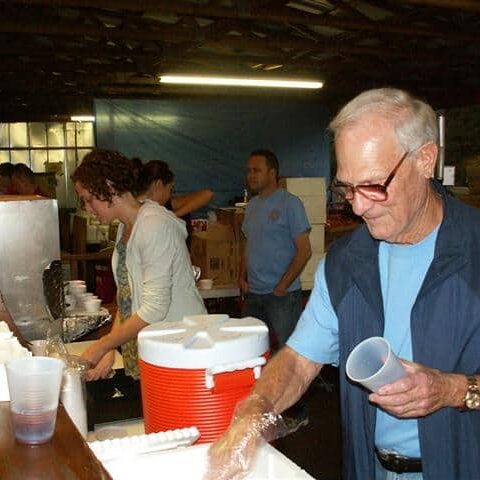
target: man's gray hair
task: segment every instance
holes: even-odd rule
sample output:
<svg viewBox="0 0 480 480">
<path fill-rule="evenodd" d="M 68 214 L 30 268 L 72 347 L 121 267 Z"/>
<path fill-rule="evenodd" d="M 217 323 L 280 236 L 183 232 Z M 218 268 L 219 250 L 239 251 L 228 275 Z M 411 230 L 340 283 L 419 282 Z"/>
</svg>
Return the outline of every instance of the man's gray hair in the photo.
<svg viewBox="0 0 480 480">
<path fill-rule="evenodd" d="M 365 115 L 375 115 L 383 118 L 392 124 L 400 145 L 407 151 L 412 151 L 427 143 L 438 143 L 438 124 L 436 114 L 430 105 L 412 96 L 404 90 L 390 88 L 381 88 L 366 91 L 360 94 L 343 107 L 329 125 L 330 129 L 334 134 L 336 140 L 344 129 L 353 126 L 361 121 Z"/>
</svg>

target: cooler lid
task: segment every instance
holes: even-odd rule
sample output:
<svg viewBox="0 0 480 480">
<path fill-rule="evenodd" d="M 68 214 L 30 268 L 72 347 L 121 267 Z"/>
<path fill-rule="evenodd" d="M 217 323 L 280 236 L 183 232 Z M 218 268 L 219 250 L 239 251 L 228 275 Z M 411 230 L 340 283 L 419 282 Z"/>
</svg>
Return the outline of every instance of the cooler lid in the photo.
<svg viewBox="0 0 480 480">
<path fill-rule="evenodd" d="M 151 364 L 170 368 L 193 369 L 200 369 L 212 367 L 221 364 L 226 364 L 254 359 L 264 354 L 269 348 L 268 329 L 264 322 L 253 317 L 237 318 L 231 318 L 227 315 L 218 314 L 216 315 L 197 315 L 187 316 L 177 322 L 160 322 L 144 328 L 138 335 L 138 350 L 139 358 Z"/>
</svg>

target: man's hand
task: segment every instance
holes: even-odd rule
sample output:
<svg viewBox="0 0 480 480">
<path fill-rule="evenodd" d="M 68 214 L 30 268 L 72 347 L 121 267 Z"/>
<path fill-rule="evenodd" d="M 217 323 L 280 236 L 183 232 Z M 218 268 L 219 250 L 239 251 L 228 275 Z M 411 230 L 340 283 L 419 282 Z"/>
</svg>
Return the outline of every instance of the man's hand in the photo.
<svg viewBox="0 0 480 480">
<path fill-rule="evenodd" d="M 278 285 L 274 288 L 273 293 L 274 295 L 280 297 L 286 296 L 287 292 L 287 290 L 281 286 L 279 285 Z"/>
<path fill-rule="evenodd" d="M 400 418 L 413 418 L 426 416 L 444 407 L 456 407 L 461 406 L 463 397 L 467 387 L 466 378 L 462 375 L 444 373 L 436 369 L 426 367 L 417 363 L 407 361 L 402 359 L 401 361 L 407 372 L 407 376 L 391 384 L 383 386 L 376 392 L 369 396 L 370 401 L 389 413 Z"/>
<path fill-rule="evenodd" d="M 263 397 L 253 394 L 244 401 L 240 403 L 234 416 L 234 420 L 231 426 L 220 439 L 215 442 L 209 449 L 209 466 L 204 480 L 240 480 L 247 475 L 252 465 L 258 447 L 264 436 L 268 439 L 272 439 L 282 435 L 285 429 L 282 418 L 271 411 L 272 407 Z"/>
<path fill-rule="evenodd" d="M 239 281 L 239 285 L 240 291 L 243 295 L 247 294 L 249 290 L 249 286 L 248 281 L 244 278 L 240 278 Z"/>
</svg>

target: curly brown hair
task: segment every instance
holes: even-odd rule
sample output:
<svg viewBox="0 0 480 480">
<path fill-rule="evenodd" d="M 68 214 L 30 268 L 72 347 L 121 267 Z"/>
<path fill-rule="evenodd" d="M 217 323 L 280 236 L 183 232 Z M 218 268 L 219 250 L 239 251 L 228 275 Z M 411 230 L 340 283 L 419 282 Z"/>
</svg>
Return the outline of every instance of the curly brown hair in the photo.
<svg viewBox="0 0 480 480">
<path fill-rule="evenodd" d="M 117 151 L 102 149 L 95 149 L 86 155 L 71 177 L 72 183 L 79 183 L 93 195 L 99 199 L 111 202 L 114 195 L 120 195 L 127 192 L 134 193 L 136 181 L 134 167 L 131 161 Z"/>
</svg>

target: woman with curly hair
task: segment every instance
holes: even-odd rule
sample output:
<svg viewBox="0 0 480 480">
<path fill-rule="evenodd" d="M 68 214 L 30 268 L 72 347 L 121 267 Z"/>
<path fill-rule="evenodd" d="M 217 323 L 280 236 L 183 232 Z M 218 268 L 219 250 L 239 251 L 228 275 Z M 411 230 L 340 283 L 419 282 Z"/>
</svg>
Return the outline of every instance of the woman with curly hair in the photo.
<svg viewBox="0 0 480 480">
<path fill-rule="evenodd" d="M 135 197 L 136 185 L 134 167 L 131 161 L 115 151 L 96 149 L 86 155 L 83 161 L 73 174 L 72 180 L 81 203 L 87 212 L 94 214 L 104 224 L 116 219 L 120 221 L 115 248 L 112 258 L 112 266 L 117 288 L 118 311 L 111 332 L 94 343 L 82 356 L 93 365 L 87 376 L 90 380 L 105 378 L 112 368 L 115 348 L 121 345 L 126 374 L 138 379 L 136 338 L 139 331 L 153 322 L 181 320 L 185 315 L 206 313 L 204 304 L 196 288 L 189 255 L 185 242 L 187 234 L 184 222 L 180 220 L 171 212 L 154 202 L 147 199 L 142 205 Z"/>
</svg>

